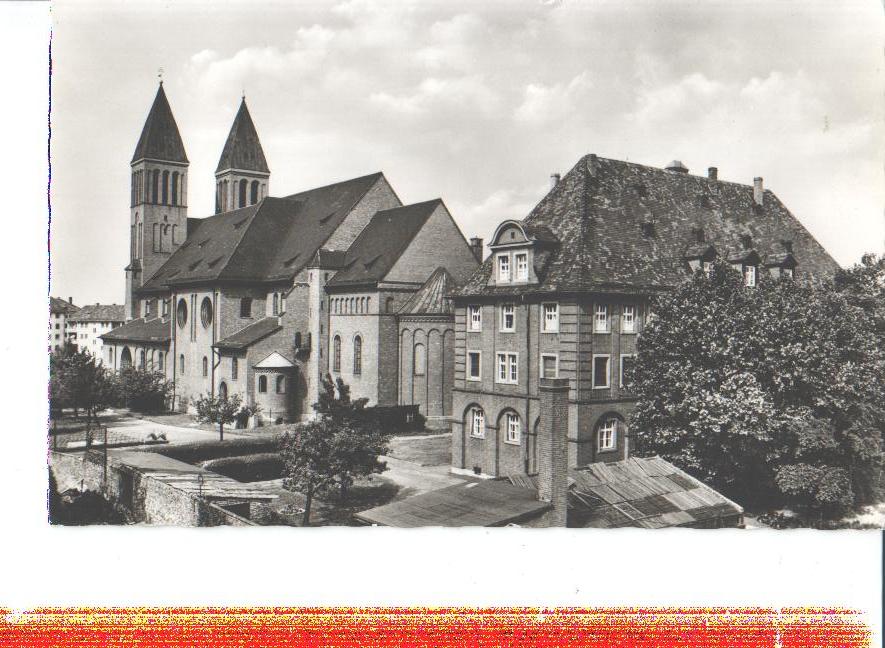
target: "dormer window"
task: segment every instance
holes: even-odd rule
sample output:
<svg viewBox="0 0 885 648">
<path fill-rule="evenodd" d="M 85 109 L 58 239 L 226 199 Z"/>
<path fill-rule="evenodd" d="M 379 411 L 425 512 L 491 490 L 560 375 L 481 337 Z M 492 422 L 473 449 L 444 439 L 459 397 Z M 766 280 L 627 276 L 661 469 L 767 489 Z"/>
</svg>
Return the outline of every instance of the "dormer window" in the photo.
<svg viewBox="0 0 885 648">
<path fill-rule="evenodd" d="M 508 254 L 502 254 L 497 257 L 497 280 L 500 282 L 510 282 L 510 258 Z"/>
<path fill-rule="evenodd" d="M 516 271 L 516 281 L 528 281 L 528 254 L 525 252 L 515 253 Z"/>
<path fill-rule="evenodd" d="M 756 283 L 756 266 L 747 264 L 743 268 L 743 274 L 745 286 L 750 287 L 755 287 Z"/>
</svg>

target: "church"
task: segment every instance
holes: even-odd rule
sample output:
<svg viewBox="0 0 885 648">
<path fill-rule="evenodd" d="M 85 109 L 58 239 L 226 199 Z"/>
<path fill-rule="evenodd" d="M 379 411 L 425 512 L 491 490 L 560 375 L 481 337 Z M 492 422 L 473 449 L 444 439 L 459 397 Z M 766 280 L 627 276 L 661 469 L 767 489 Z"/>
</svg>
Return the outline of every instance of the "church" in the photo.
<svg viewBox="0 0 885 648">
<path fill-rule="evenodd" d="M 416 405 L 429 422 L 444 425 L 451 414 L 454 377 L 454 306 L 449 296 L 469 279 L 481 262 L 482 239 L 466 240 L 441 198 L 404 206 L 382 171 L 276 197 L 270 195 L 270 169 L 244 97 L 221 152 L 215 175 L 215 214 L 202 218 L 188 217 L 188 157 L 161 81 L 131 161 L 130 258 L 126 271 L 125 324 L 102 336 L 104 364 L 117 370 L 132 365 L 162 372 L 174 385 L 173 410 L 192 410 L 192 399 L 207 394 L 222 396 L 240 395 L 244 403 L 260 406 L 263 421 L 295 421 L 310 418 L 322 376 L 340 377 L 350 385 L 353 398 L 368 398 L 370 406 Z"/>
</svg>

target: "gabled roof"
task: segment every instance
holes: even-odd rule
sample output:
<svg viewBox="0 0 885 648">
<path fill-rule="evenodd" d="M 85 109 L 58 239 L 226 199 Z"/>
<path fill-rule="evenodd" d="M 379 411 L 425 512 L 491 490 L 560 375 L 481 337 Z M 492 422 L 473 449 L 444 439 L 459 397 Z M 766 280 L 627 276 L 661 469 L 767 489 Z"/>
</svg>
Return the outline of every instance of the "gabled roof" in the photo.
<svg viewBox="0 0 885 648">
<path fill-rule="evenodd" d="M 347 251 L 342 269 L 337 272 L 328 283 L 327 287 L 335 287 L 373 284 L 382 281 L 436 208 L 443 204 L 439 198 L 430 201 L 408 205 L 377 212 Z"/>
<path fill-rule="evenodd" d="M 125 322 L 125 308 L 123 305 L 113 304 L 104 305 L 100 304 L 84 305 L 80 310 L 70 317 L 68 321 L 95 322 Z"/>
<path fill-rule="evenodd" d="M 288 282 L 308 263 L 359 201 L 383 175 L 377 173 L 306 191 L 283 198 L 265 198 L 255 205 L 197 220 L 185 241 L 138 292 L 142 293 L 165 292 L 172 285 L 246 281 L 255 282 Z"/>
<path fill-rule="evenodd" d="M 293 368 L 295 365 L 290 361 L 278 352 L 274 351 L 255 365 L 255 369 L 284 369 Z"/>
<path fill-rule="evenodd" d="M 50 296 L 50 313 L 54 314 L 57 313 L 66 313 L 64 314 L 76 313 L 80 308 L 67 301 L 62 299 Z"/>
<path fill-rule="evenodd" d="M 171 328 L 169 318 L 156 317 L 148 320 L 144 318 L 135 319 L 99 337 L 106 342 L 139 342 L 168 343 L 171 338 Z"/>
<path fill-rule="evenodd" d="M 216 173 L 229 169 L 249 170 L 264 173 L 270 172 L 257 132 L 246 104 L 245 97 L 243 97 L 225 144 L 216 169 Z"/>
<path fill-rule="evenodd" d="M 450 295 L 456 287 L 454 279 L 446 269 L 441 266 L 434 271 L 422 287 L 414 294 L 410 298 L 399 311 L 399 315 L 454 315 L 454 307 Z"/>
<path fill-rule="evenodd" d="M 552 248 L 543 263 L 540 285 L 506 286 L 489 285 L 493 260 L 489 257 L 458 294 L 463 296 L 525 293 L 661 290 L 674 286 L 686 277 L 684 258 L 686 248 L 697 242 L 697 230 L 702 229 L 706 243 L 713 245 L 720 256 L 730 259 L 748 237 L 761 257 L 783 250 L 782 240 L 790 240 L 800 275 L 816 280 L 832 276 L 840 267 L 770 190 L 764 192 L 763 207 L 755 206 L 754 187 L 590 155 L 583 157 L 540 202 L 523 222 L 529 226 L 545 226 L 561 244 Z"/>
<path fill-rule="evenodd" d="M 279 318 L 277 317 L 266 317 L 255 322 L 247 326 L 233 334 L 215 343 L 214 347 L 220 349 L 241 351 L 245 349 L 257 342 L 282 329 Z"/>
<path fill-rule="evenodd" d="M 183 143 L 161 82 L 145 123 L 131 162 L 146 159 L 184 163 L 188 163 Z"/>
</svg>

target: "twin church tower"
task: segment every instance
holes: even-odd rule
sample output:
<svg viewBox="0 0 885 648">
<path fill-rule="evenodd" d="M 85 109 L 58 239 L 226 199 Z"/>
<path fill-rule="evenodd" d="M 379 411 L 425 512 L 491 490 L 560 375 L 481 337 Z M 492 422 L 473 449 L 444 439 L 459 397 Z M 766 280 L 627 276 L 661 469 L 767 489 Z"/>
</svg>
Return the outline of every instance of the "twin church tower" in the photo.
<svg viewBox="0 0 885 648">
<path fill-rule="evenodd" d="M 189 221 L 192 229 L 196 220 L 187 218 L 188 160 L 184 146 L 161 81 L 131 161 L 130 263 L 126 268 L 126 318 L 131 319 L 142 317 L 136 293 L 187 239 Z M 215 214 L 254 205 L 268 194 L 270 171 L 244 97 L 231 127 L 216 169 Z"/>
</svg>

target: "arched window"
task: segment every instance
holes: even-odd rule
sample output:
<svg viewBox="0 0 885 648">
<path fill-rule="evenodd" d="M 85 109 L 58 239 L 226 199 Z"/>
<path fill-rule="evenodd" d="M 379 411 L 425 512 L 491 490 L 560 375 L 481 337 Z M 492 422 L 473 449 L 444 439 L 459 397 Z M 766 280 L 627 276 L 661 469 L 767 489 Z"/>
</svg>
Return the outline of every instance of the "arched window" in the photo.
<svg viewBox="0 0 885 648">
<path fill-rule="evenodd" d="M 393 313 L 394 311 L 394 305 L 395 301 L 394 297 L 391 296 L 386 298 L 386 304 L 385 309 L 387 313 Z"/>
<path fill-rule="evenodd" d="M 258 389 L 259 393 L 267 393 L 267 375 L 260 375 L 258 379 Z"/>
<path fill-rule="evenodd" d="M 426 371 L 426 346 L 422 343 L 417 343 L 414 347 L 413 357 L 414 375 L 419 376 L 425 375 Z"/>
<path fill-rule="evenodd" d="M 253 180 L 251 184 L 250 195 L 250 204 L 254 204 L 258 202 L 259 198 L 259 183 L 257 180 Z"/>
<path fill-rule="evenodd" d="M 139 354 L 139 369 L 145 369 L 146 365 L 146 355 L 145 350 L 141 350 Z"/>
<path fill-rule="evenodd" d="M 222 195 L 222 210 L 223 212 L 228 210 L 229 198 L 229 182 L 226 178 L 223 182 Z"/>
<path fill-rule="evenodd" d="M 158 371 L 164 371 L 164 359 L 165 353 L 161 351 L 159 351 L 157 355 L 157 367 Z"/>
<path fill-rule="evenodd" d="M 245 178 L 239 181 L 239 194 L 238 207 L 242 208 L 246 206 L 247 193 L 248 187 L 248 182 Z"/>
<path fill-rule="evenodd" d="M 333 366 L 332 370 L 336 372 L 340 372 L 341 350 L 341 341 L 340 336 L 335 335 L 333 342 Z"/>
<path fill-rule="evenodd" d="M 283 375 L 278 375 L 276 378 L 276 393 L 281 394 L 286 393 L 286 377 Z"/>
<path fill-rule="evenodd" d="M 204 328 L 208 329 L 211 325 L 213 320 L 213 309 L 211 301 L 208 296 L 203 298 L 201 305 L 201 322 Z"/>
<path fill-rule="evenodd" d="M 302 336 L 301 332 L 296 332 L 294 336 L 294 346 L 299 349 L 302 345 Z"/>
<path fill-rule="evenodd" d="M 203 356 L 202 361 L 202 373 L 203 377 L 207 377 L 208 375 L 208 358 L 205 356 Z"/>
<path fill-rule="evenodd" d="M 220 213 L 222 209 L 222 182 L 218 181 L 216 189 L 215 208 L 215 213 Z"/>
<path fill-rule="evenodd" d="M 151 202 L 155 204 L 157 203 L 159 194 L 159 186 L 160 174 L 159 170 L 155 169 L 151 175 Z"/>
<path fill-rule="evenodd" d="M 231 357 L 231 380 L 238 380 L 238 357 Z"/>
<path fill-rule="evenodd" d="M 219 398 L 222 400 L 228 400 L 228 388 L 225 382 L 222 381 L 219 385 Z"/>
<path fill-rule="evenodd" d="M 164 170 L 162 176 L 162 204 L 168 204 L 169 190 L 169 177 L 170 175 L 168 170 Z"/>
<path fill-rule="evenodd" d="M 178 226 L 179 225 L 172 225 L 172 228 L 171 241 L 173 245 L 180 241 L 177 234 Z"/>
<path fill-rule="evenodd" d="M 137 258 L 143 258 L 143 223 L 139 222 L 137 225 L 137 232 L 136 255 Z"/>
<path fill-rule="evenodd" d="M 176 312 L 176 316 L 177 322 L 180 328 L 184 328 L 187 322 L 188 311 L 187 304 L 184 298 L 180 298 L 177 307 Z"/>
<path fill-rule="evenodd" d="M 128 347 L 124 347 L 121 353 L 120 359 L 120 363 L 121 369 L 125 369 L 131 367 L 132 363 L 132 358 L 131 353 Z"/>
<path fill-rule="evenodd" d="M 353 344 L 353 373 L 357 375 L 361 374 L 361 369 L 362 341 L 360 336 L 355 336 Z"/>
<path fill-rule="evenodd" d="M 185 356 L 182 354 L 180 354 L 179 359 L 179 373 L 183 375 L 184 375 L 185 371 Z"/>
<path fill-rule="evenodd" d="M 179 174 L 177 171 L 172 173 L 171 200 L 171 205 L 178 205 L 179 193 Z"/>
<path fill-rule="evenodd" d="M 609 451 L 616 450 L 618 442 L 617 438 L 619 419 L 613 416 L 603 419 L 599 424 L 597 431 L 597 446 L 599 451 Z"/>
<path fill-rule="evenodd" d="M 136 203 L 136 190 L 137 172 L 133 172 L 131 176 L 131 206 L 134 206 Z"/>
<path fill-rule="evenodd" d="M 477 406 L 470 408 L 467 423 L 469 427 L 471 436 L 480 438 L 484 437 L 485 428 L 484 413 L 480 407 Z"/>
<path fill-rule="evenodd" d="M 252 299 L 249 297 L 243 297 L 240 301 L 240 317 L 244 317 L 246 318 L 251 317 L 251 313 Z"/>
<path fill-rule="evenodd" d="M 273 299 L 272 314 L 274 315 L 278 315 L 279 313 L 279 296 L 278 292 L 273 294 Z"/>
</svg>

